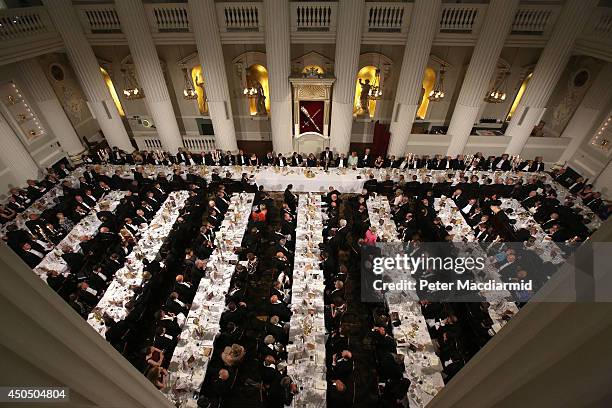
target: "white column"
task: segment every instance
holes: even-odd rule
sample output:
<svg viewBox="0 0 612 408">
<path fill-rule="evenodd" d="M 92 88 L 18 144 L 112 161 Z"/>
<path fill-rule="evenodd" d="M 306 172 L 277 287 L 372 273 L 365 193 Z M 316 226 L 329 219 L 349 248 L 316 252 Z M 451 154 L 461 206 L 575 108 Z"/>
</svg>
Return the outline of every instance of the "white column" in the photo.
<svg viewBox="0 0 612 408">
<path fill-rule="evenodd" d="M 293 148 L 292 123 L 292 103 L 291 87 L 288 79 L 290 74 L 290 55 L 289 2 L 285 0 L 264 0 L 265 21 L 267 22 L 265 29 L 266 57 L 269 79 L 272 140 L 274 152 L 286 154 L 292 152 Z"/>
<path fill-rule="evenodd" d="M 46 9 L 57 30 L 62 38 L 65 49 L 88 101 L 90 108 L 110 146 L 115 146 L 130 152 L 134 150 L 122 121 L 102 76 L 99 64 L 93 50 L 83 32 L 81 24 L 75 8 L 70 0 L 43 0 Z"/>
<path fill-rule="evenodd" d="M 204 79 L 210 117 L 214 128 L 216 145 L 220 149 L 224 151 L 230 150 L 236 153 L 237 147 L 235 129 L 232 114 L 230 95 L 218 25 L 214 0 L 188 0 L 188 8 L 191 25 L 194 32 L 198 53 Z"/>
<path fill-rule="evenodd" d="M 5 166 L 11 171 L 15 180 L 17 186 L 25 184 L 26 179 L 38 179 L 39 168 L 33 159 L 23 145 L 18 136 L 0 112 L 0 138 L 2 145 L 0 148 L 0 159 Z"/>
<path fill-rule="evenodd" d="M 334 68 L 336 79 L 332 94 L 331 124 L 330 145 L 331 149 L 337 153 L 347 153 L 350 147 L 353 118 L 353 109 L 355 93 L 355 82 L 358 71 L 363 18 L 364 0 L 340 0 L 338 6 L 338 20 L 336 44 Z"/>
<path fill-rule="evenodd" d="M 462 153 L 468 140 L 472 128 L 478 117 L 482 105 L 492 77 L 496 70 L 499 57 L 515 16 L 518 5 L 518 0 L 492 0 L 488 6 L 484 22 L 471 58 L 453 113 L 447 134 L 452 138 L 446 155 L 454 156 Z"/>
<path fill-rule="evenodd" d="M 506 135 L 512 137 L 506 149 L 506 153 L 513 155 L 520 154 L 529 137 L 531 132 L 546 110 L 546 104 L 570 58 L 576 37 L 580 34 L 598 1 L 594 0 L 567 0 L 561 11 L 551 35 L 538 61 L 530 81 L 518 107 L 515 112 L 506 131 Z"/>
<path fill-rule="evenodd" d="M 603 111 L 602 109 L 607 109 L 612 98 L 612 63 L 606 63 L 595 79 L 561 135 L 561 137 L 570 138 L 571 140 L 564 152 L 559 159 L 561 163 L 570 160 L 587 137 L 593 136 L 594 130 L 600 123 Z"/>
<path fill-rule="evenodd" d="M 3 362 L 2 385 L 9 386 L 65 387 L 70 389 L 70 402 L 54 404 L 58 407 L 91 407 L 170 408 L 174 406 L 167 398 L 154 387 L 150 381 L 124 358 L 59 296 L 45 283 L 5 244 L 0 243 L 0 267 L 2 271 L 2 284 L 0 288 L 0 308 L 3 312 L 2 323 L 4 328 L 0 337 L 0 352 Z M 21 404 L 32 407 L 39 404 Z"/>
<path fill-rule="evenodd" d="M 405 48 L 398 84 L 390 129 L 391 135 L 387 154 L 399 157 L 404 155 L 420 100 L 424 72 L 429 58 L 432 43 L 439 26 L 441 0 L 415 0 L 412 12 L 408 36 Z"/>
<path fill-rule="evenodd" d="M 78 159 L 80 155 L 85 151 L 80 139 L 62 107 L 52 87 L 42 69 L 40 65 L 36 59 L 30 59 L 19 62 L 19 70 L 23 81 L 36 103 L 45 120 L 48 124 L 52 133 L 56 137 L 64 151 L 72 158 Z"/>
<path fill-rule="evenodd" d="M 179 147 L 183 147 L 183 141 L 179 130 L 162 69 L 148 24 L 148 19 L 141 0 L 115 0 L 115 6 L 121 25 L 122 32 L 126 35 L 139 83 L 143 90 L 146 104 L 154 122 L 160 140 L 165 150 L 175 153 Z"/>
</svg>

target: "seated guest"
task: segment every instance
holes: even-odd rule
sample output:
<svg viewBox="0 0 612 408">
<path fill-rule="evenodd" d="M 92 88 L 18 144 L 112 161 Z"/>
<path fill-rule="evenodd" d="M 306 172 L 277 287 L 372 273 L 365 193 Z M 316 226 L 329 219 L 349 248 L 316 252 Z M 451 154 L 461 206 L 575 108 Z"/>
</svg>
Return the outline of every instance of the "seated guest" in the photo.
<svg viewBox="0 0 612 408">
<path fill-rule="evenodd" d="M 40 249 L 36 249 L 32 248 L 32 245 L 28 242 L 24 242 L 21 246 L 22 251 L 20 255 L 24 261 L 30 268 L 34 268 L 43 260 L 46 255 L 46 252 Z"/>
<path fill-rule="evenodd" d="M 244 347 L 238 344 L 233 344 L 233 345 L 226 347 L 221 354 L 221 358 L 224 364 L 228 367 L 235 367 L 239 365 L 243 361 L 246 354 Z"/>
<path fill-rule="evenodd" d="M 17 212 L 12 209 L 9 207 L 5 207 L 4 205 L 0 204 L 0 224 L 4 224 L 14 219 L 17 213 Z"/>
<path fill-rule="evenodd" d="M 354 364 L 352 358 L 352 353 L 347 350 L 343 350 L 342 352 L 334 354 L 332 357 L 332 374 L 333 378 L 337 378 L 344 381 L 348 380 L 354 369 Z"/>
<path fill-rule="evenodd" d="M 257 156 L 254 152 L 249 158 L 248 161 L 248 165 L 251 166 L 257 166 L 260 164 Z"/>
<path fill-rule="evenodd" d="M 336 158 L 335 163 L 335 167 L 342 168 L 347 168 L 349 165 L 348 160 L 345 155 L 346 154 L 342 153 Z"/>
<path fill-rule="evenodd" d="M 349 408 L 353 406 L 353 400 L 352 395 L 348 392 L 345 384 L 339 379 L 335 379 L 330 382 L 328 389 L 327 396 L 327 408 Z"/>
<path fill-rule="evenodd" d="M 38 185 L 36 181 L 30 179 L 26 182 L 28 186 L 26 190 L 27 190 L 27 194 L 30 199 L 34 201 L 43 196 L 48 190 L 47 188 L 42 186 Z"/>
<path fill-rule="evenodd" d="M 166 387 L 167 383 L 168 373 L 166 369 L 160 366 L 156 366 L 149 369 L 146 375 L 148 380 L 160 390 Z"/>
<path fill-rule="evenodd" d="M 277 316 L 283 322 L 289 322 L 292 314 L 291 310 L 279 299 L 277 295 L 272 295 L 270 298 L 269 312 L 269 316 Z"/>
<path fill-rule="evenodd" d="M 189 309 L 188 305 L 180 300 L 179 299 L 179 294 L 176 292 L 171 292 L 164 306 L 164 310 L 173 314 L 178 315 L 179 313 L 183 313 L 183 315 L 187 316 Z"/>
</svg>

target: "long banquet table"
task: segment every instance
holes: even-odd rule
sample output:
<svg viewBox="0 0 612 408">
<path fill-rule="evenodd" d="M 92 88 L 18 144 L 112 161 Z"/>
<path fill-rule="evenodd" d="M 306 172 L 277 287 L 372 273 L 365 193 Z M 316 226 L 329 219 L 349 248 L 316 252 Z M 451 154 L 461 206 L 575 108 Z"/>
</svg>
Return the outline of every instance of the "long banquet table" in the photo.
<svg viewBox="0 0 612 408">
<path fill-rule="evenodd" d="M 90 212 L 78 223 L 73 228 L 52 251 L 51 250 L 33 271 L 42 279 L 46 281 L 46 273 L 49 271 L 56 271 L 61 274 L 68 272 L 68 266 L 62 257 L 63 247 L 70 247 L 74 252 L 78 251 L 81 236 L 93 237 L 98 229 L 102 225 L 102 221 L 97 217 L 97 213 L 102 210 L 110 211 L 114 211 L 126 193 L 125 191 L 111 191 L 97 202 Z"/>
<path fill-rule="evenodd" d="M 320 245 L 323 241 L 323 214 L 321 210 L 321 194 L 300 194 L 297 209 L 297 219 L 296 242 L 293 273 L 292 296 L 291 308 L 293 312 L 290 323 L 287 368 L 287 372 L 301 389 L 293 398 L 293 408 L 322 408 L 326 406 L 326 392 L 327 388 L 326 375 L 325 349 L 324 292 L 325 287 L 323 273 L 319 266 Z"/>
<path fill-rule="evenodd" d="M 169 376 L 168 385 L 163 391 L 176 407 L 187 408 L 197 408 L 197 398 L 203 383 L 208 365 L 213 353 L 214 338 L 220 329 L 219 323 L 225 304 L 225 299 L 238 258 L 233 249 L 241 245 L 248 223 L 254 199 L 254 194 L 239 193 L 231 197 L 230 205 L 220 228 L 216 233 L 216 248 L 207 262 L 206 276 L 201 280 L 188 315 L 181 328 L 180 339 L 174 351 L 169 367 Z"/>
<path fill-rule="evenodd" d="M 405 375 L 411 383 L 408 393 L 409 406 L 413 408 L 426 406 L 445 385 L 441 375 L 442 364 L 436 353 L 418 302 L 411 299 L 403 293 L 387 292 L 384 297 L 391 313 L 397 312 L 401 323 L 398 327 L 393 327 L 393 333 L 396 340 L 398 353 L 404 355 L 404 361 L 406 369 Z M 378 225 L 377 234 L 388 242 L 398 242 L 396 226 L 391 216 L 389 203 L 387 198 L 382 196 L 368 198 L 367 207 L 371 225 Z M 403 277 L 409 280 L 413 278 L 410 273 Z M 415 346 L 418 350 L 413 352 L 410 346 Z M 396 256 L 395 252 L 386 256 Z"/>
<path fill-rule="evenodd" d="M 436 198 L 434 202 L 434 208 L 437 212 L 443 224 L 453 228 L 448 232 L 453 235 L 453 242 L 461 242 L 465 238 L 466 241 L 475 244 L 469 249 L 476 249 L 476 255 L 486 259 L 485 266 L 485 276 L 500 281 L 499 273 L 485 252 L 481 247 L 477 247 L 478 242 L 472 229 L 467 223 L 453 200 L 443 196 L 440 198 Z M 507 322 L 509 316 L 514 316 L 518 311 L 518 307 L 510 298 L 510 293 L 507 292 L 502 294 L 498 292 L 492 293 L 485 291 L 480 291 L 480 295 L 489 302 L 488 313 L 493 322 L 492 330 L 497 334 Z M 485 278 L 476 273 L 474 277 L 476 281 L 484 281 Z"/>
<path fill-rule="evenodd" d="M 377 181 L 384 181 L 387 176 L 394 182 L 399 181 L 400 176 L 404 176 L 405 181 L 411 181 L 413 176 L 417 176 L 417 182 L 423 182 L 428 177 L 432 183 L 440 177 L 446 178 L 452 174 L 452 185 L 459 183 L 461 175 L 470 177 L 474 175 L 478 176 L 481 184 L 488 178 L 495 180 L 499 178 L 505 179 L 509 177 L 516 179 L 521 179 L 525 182 L 532 177 L 545 177 L 547 183 L 553 185 L 561 202 L 567 197 L 573 196 L 566 188 L 554 180 L 549 174 L 542 172 L 503 171 L 441 170 L 384 168 L 380 169 L 372 168 L 331 168 L 315 167 L 307 168 L 303 167 L 241 166 L 225 166 L 187 165 L 182 164 L 169 166 L 157 165 L 142 165 L 145 176 L 154 177 L 161 173 L 171 177 L 174 169 L 181 169 L 183 179 L 190 173 L 196 174 L 210 182 L 213 171 L 217 171 L 222 178 L 229 171 L 233 180 L 240 180 L 244 172 L 250 179 L 263 186 L 266 191 L 283 191 L 287 184 L 294 184 L 293 192 L 327 192 L 330 185 L 342 193 L 360 193 L 372 173 Z M 599 228 L 602 223 L 601 219 L 576 198 L 575 205 L 584 215 L 587 219 L 587 226 L 591 232 Z M 108 164 L 94 166 L 112 176 L 117 169 L 123 170 L 123 175 L 132 178 L 136 165 L 115 165 Z"/>
<path fill-rule="evenodd" d="M 166 237 L 172 228 L 190 194 L 186 191 L 171 192 L 149 224 L 136 245 L 126 259 L 126 264 L 116 272 L 113 280 L 97 305 L 89 315 L 87 321 L 100 335 L 104 336 L 105 332 L 104 315 L 110 316 L 115 321 L 119 321 L 125 318 L 128 313 L 127 304 L 133 297 L 135 293 L 132 287 L 142 285 L 144 269 L 144 260 L 153 261 L 157 255 Z"/>
<path fill-rule="evenodd" d="M 59 202 L 59 198 L 64 195 L 63 191 L 62 182 L 67 180 L 74 184 L 84 172 L 84 168 L 81 167 L 71 172 L 67 177 L 63 179 L 57 184 L 51 188 L 41 197 L 34 202 L 21 213 L 17 214 L 14 220 L 8 222 L 1 226 L 0 227 L 0 233 L 5 234 L 9 225 L 15 225 L 19 228 L 24 228 L 30 214 L 40 214 L 44 211 L 52 207 Z"/>
</svg>

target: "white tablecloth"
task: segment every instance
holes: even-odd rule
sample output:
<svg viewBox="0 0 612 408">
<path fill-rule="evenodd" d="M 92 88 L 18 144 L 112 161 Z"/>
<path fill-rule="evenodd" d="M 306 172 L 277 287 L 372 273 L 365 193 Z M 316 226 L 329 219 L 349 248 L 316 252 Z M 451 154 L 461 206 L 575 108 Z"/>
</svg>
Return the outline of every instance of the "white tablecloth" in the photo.
<svg viewBox="0 0 612 408">
<path fill-rule="evenodd" d="M 515 229 L 524 228 L 531 231 L 532 235 L 536 238 L 532 248 L 541 258 L 544 262 L 551 262 L 558 265 L 564 262 L 563 253 L 557 245 L 534 219 L 532 214 L 523 207 L 520 203 L 513 199 L 501 199 L 502 204 L 501 206 L 502 210 L 513 209 L 513 214 L 507 214 L 510 219 L 516 220 Z"/>
<path fill-rule="evenodd" d="M 68 271 L 68 266 L 61 256 L 63 253 L 62 248 L 68 246 L 75 252 L 79 252 L 80 237 L 85 236 L 92 237 L 96 235 L 98 229 L 102 223 L 97 217 L 97 213 L 102 210 L 110 211 L 114 211 L 118 205 L 121 199 L 125 196 L 126 192 L 122 191 L 111 191 L 99 201 L 93 209 L 76 225 L 73 228 L 53 250 L 47 254 L 37 267 L 32 270 L 46 282 L 46 272 L 52 270 L 60 273 L 64 273 Z"/>
<path fill-rule="evenodd" d="M 461 242 L 464 238 L 469 242 L 474 243 L 478 242 L 472 229 L 467 223 L 453 200 L 444 196 L 441 198 L 436 198 L 434 202 L 434 207 L 442 221 L 442 224 L 446 226 L 450 225 L 453 229 L 449 233 L 453 235 L 453 242 Z M 505 317 L 514 315 L 518 312 L 518 308 L 514 302 L 510 299 L 510 293 L 506 292 L 502 299 L 499 292 L 491 293 L 482 290 L 480 294 L 489 302 L 488 313 L 493 322 L 492 328 L 496 334 L 505 325 L 507 321 Z M 470 247 L 478 250 L 470 256 L 481 257 L 487 260 L 484 269 L 486 274 L 483 278 L 479 274 L 474 275 L 475 281 L 480 282 L 485 280 L 485 278 L 501 281 L 498 270 L 491 263 L 491 261 L 483 249 L 476 245 Z"/>
<path fill-rule="evenodd" d="M 326 382 L 324 300 L 324 282 L 323 271 L 319 269 L 319 244 L 323 242 L 323 215 L 321 211 L 321 195 L 300 194 L 297 210 L 297 226 L 293 276 L 291 308 L 293 312 L 290 323 L 287 368 L 288 375 L 297 383 L 301 390 L 293 399 L 293 408 L 325 407 L 327 386 Z"/>
<path fill-rule="evenodd" d="M 17 215 L 15 219 L 1 226 L 0 227 L 0 233 L 5 234 L 9 225 L 14 224 L 18 226 L 18 228 L 22 229 L 26 228 L 25 223 L 29 218 L 29 214 L 40 214 L 44 211 L 52 207 L 59 202 L 59 198 L 63 196 L 63 189 L 61 183 L 66 180 L 70 181 L 73 185 L 78 186 L 78 179 L 84 173 L 84 168 L 78 168 L 65 178 L 46 192 L 45 194 L 33 203 L 23 212 Z"/>
<path fill-rule="evenodd" d="M 441 376 L 442 366 L 440 360 L 436 354 L 419 304 L 401 293 L 395 292 L 386 292 L 385 297 L 390 313 L 397 312 L 401 322 L 400 326 L 393 328 L 393 334 L 398 343 L 397 352 L 403 355 L 406 368 L 405 376 L 410 379 L 411 383 L 408 394 L 410 407 L 425 407 L 445 385 Z M 388 199 L 384 195 L 370 198 L 367 202 L 368 214 L 372 225 L 383 226 L 383 232 L 377 231 L 389 242 L 399 242 L 397 235 L 395 223 L 391 217 Z M 410 273 L 402 277 L 408 280 L 414 279 Z M 410 345 L 418 347 L 416 352 L 410 351 Z M 384 255 L 391 257 L 396 256 L 395 252 Z"/>
<path fill-rule="evenodd" d="M 216 247 L 207 264 L 206 276 L 201 280 L 186 320 L 183 326 L 179 341 L 174 351 L 169 367 L 169 381 L 164 393 L 177 407 L 192 408 L 197 407 L 197 397 L 205 377 L 208 364 L 213 352 L 213 344 L 215 336 L 220 330 L 220 318 L 225 306 L 225 299 L 238 258 L 233 249 L 241 245 L 248 223 L 255 194 L 240 193 L 232 196 L 230 205 L 220 228 L 216 235 Z"/>
<path fill-rule="evenodd" d="M 314 168 L 310 169 L 295 167 L 285 167 L 283 168 L 269 168 L 263 169 L 255 174 L 255 179 L 258 185 L 263 185 L 265 191 L 283 191 L 288 184 L 293 184 L 293 192 L 328 192 L 330 186 L 332 186 L 342 193 L 361 193 L 365 180 L 363 176 L 359 179 L 356 177 L 362 172 L 345 169 L 331 168 L 327 172 L 321 168 Z"/>
<path fill-rule="evenodd" d="M 126 259 L 126 265 L 116 272 L 113 280 L 97 305 L 89 315 L 87 321 L 100 335 L 104 336 L 106 328 L 103 319 L 104 314 L 110 316 L 116 322 L 125 318 L 129 312 L 124 305 L 134 297 L 134 292 L 131 287 L 142 285 L 144 267 L 143 260 L 146 259 L 150 262 L 154 260 L 179 215 L 179 211 L 183 208 L 185 203 L 189 196 L 188 191 L 178 191 L 170 193 L 146 229 L 141 235 L 140 239 Z"/>
<path fill-rule="evenodd" d="M 433 184 L 441 177 L 446 179 L 448 175 L 452 175 L 452 185 L 459 183 L 461 175 L 469 177 L 475 175 L 479 177 L 479 183 L 483 184 L 486 178 L 505 180 L 510 177 L 516 180 L 520 179 L 525 183 L 530 178 L 535 176 L 540 177 L 545 176 L 548 183 L 552 185 L 558 193 L 560 201 L 571 195 L 567 189 L 555 181 L 546 173 L 517 172 L 509 171 L 475 171 L 412 169 L 399 169 L 385 168 L 381 169 L 367 168 L 348 169 L 331 168 L 326 171 L 322 168 L 247 166 L 209 166 L 201 165 L 189 166 L 181 164 L 172 166 L 146 165 L 142 166 L 145 176 L 155 178 L 160 172 L 170 177 L 174 169 L 182 169 L 184 179 L 189 171 L 197 174 L 210 182 L 212 170 L 216 170 L 223 178 L 228 171 L 234 180 L 240 180 L 243 172 L 250 176 L 267 191 L 283 191 L 289 183 L 294 185 L 294 192 L 327 192 L 330 185 L 344 193 L 360 193 L 365 181 L 369 179 L 369 174 L 373 174 L 378 181 L 384 181 L 388 175 L 396 183 L 403 175 L 406 182 L 411 181 L 413 176 L 417 176 L 417 181 L 422 182 L 428 177 Z M 100 171 L 109 176 L 113 176 L 115 169 L 123 170 L 123 177 L 133 178 L 132 171 L 136 165 L 115 165 L 107 164 L 96 166 Z M 592 232 L 599 228 L 602 223 L 601 219 L 577 199 L 575 206 L 581 209 L 583 213 L 589 220 L 587 226 Z M 310 170 L 309 177 L 304 176 L 304 170 Z M 76 178 L 80 175 L 75 173 Z"/>
</svg>

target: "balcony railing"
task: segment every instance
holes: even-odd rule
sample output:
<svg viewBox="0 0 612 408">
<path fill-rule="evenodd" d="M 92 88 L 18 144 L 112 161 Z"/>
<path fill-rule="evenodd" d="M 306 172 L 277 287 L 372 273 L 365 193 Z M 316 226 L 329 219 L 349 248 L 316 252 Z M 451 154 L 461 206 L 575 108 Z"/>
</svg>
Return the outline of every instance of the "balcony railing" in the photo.
<svg viewBox="0 0 612 408">
<path fill-rule="evenodd" d="M 389 33 L 398 32 L 405 32 L 409 23 L 409 3 L 375 3 L 366 3 L 365 17 L 365 32 L 385 32 Z"/>
<path fill-rule="evenodd" d="M 30 7 L 28 8 L 21 8 L 2 10 L 0 16 L 0 40 L 5 41 L 16 39 L 21 39 L 44 34 L 55 31 L 49 20 L 48 16 L 44 7 Z"/>
<path fill-rule="evenodd" d="M 477 33 L 479 30 L 483 20 L 487 5 L 485 4 L 443 4 L 440 23 L 440 32 L 445 33 Z"/>
<path fill-rule="evenodd" d="M 153 32 L 163 33 L 164 32 L 191 32 L 187 9 L 187 4 L 171 3 L 169 4 L 145 4 L 145 9 L 148 16 L 149 22 L 152 28 Z"/>
<path fill-rule="evenodd" d="M 114 4 L 97 4 L 95 5 L 86 5 L 78 6 L 79 14 L 82 25 L 86 33 L 91 34 L 121 33 L 121 29 L 120 22 Z"/>
<path fill-rule="evenodd" d="M 612 8 L 605 8 L 601 7 L 596 9 L 585 29 L 584 35 L 590 39 L 598 41 L 605 41 L 612 42 Z"/>
<path fill-rule="evenodd" d="M 337 3 L 333 2 L 292 2 L 290 7 L 291 19 L 291 31 L 335 31 L 336 25 Z"/>
<path fill-rule="evenodd" d="M 186 149 L 194 152 L 211 151 L 216 149 L 215 139 L 214 136 L 184 136 L 183 141 Z"/>
<path fill-rule="evenodd" d="M 61 46 L 61 40 L 43 6 L 0 10 L 0 63 L 7 63 L 58 50 Z M 396 1 L 367 1 L 362 18 L 354 24 L 362 24 L 363 44 L 405 44 L 413 3 Z M 338 1 L 292 1 L 290 5 L 290 17 L 291 40 L 295 43 L 332 43 L 336 40 Z M 228 1 L 215 3 L 222 43 L 264 43 L 264 22 L 263 1 L 241 2 Z M 481 3 L 442 3 L 439 32 L 434 41 L 438 44 L 473 45 L 478 37 L 489 4 Z M 508 46 L 544 46 L 557 20 L 561 6 L 548 4 L 537 5 L 521 4 L 515 16 L 507 42 Z M 186 3 L 145 3 L 145 11 L 156 44 L 174 44 L 179 40 L 193 42 L 192 28 Z M 74 4 L 89 41 L 96 45 L 126 44 L 114 3 L 107 2 L 100 4 Z M 612 41 L 612 7 L 599 7 L 593 13 L 583 33 L 577 40 L 577 49 L 587 54 L 602 58 L 612 58 L 612 52 L 608 46 Z"/>
<path fill-rule="evenodd" d="M 249 32 L 256 31 L 260 31 L 263 26 L 263 3 L 247 2 L 242 3 L 238 2 L 228 2 L 226 3 L 218 3 L 216 4 L 219 27 L 222 32 L 241 31 L 245 31 Z"/>
<path fill-rule="evenodd" d="M 215 139 L 214 136 L 183 136 L 183 142 L 186 149 L 194 152 L 211 151 L 216 149 Z M 159 138 L 155 135 L 135 135 L 134 139 L 139 150 L 163 150 L 162 144 Z"/>
<path fill-rule="evenodd" d="M 548 34 L 554 25 L 558 14 L 559 9 L 555 7 L 545 6 L 520 6 L 515 16 L 511 30 L 511 34 L 520 35 L 541 35 Z"/>
</svg>

